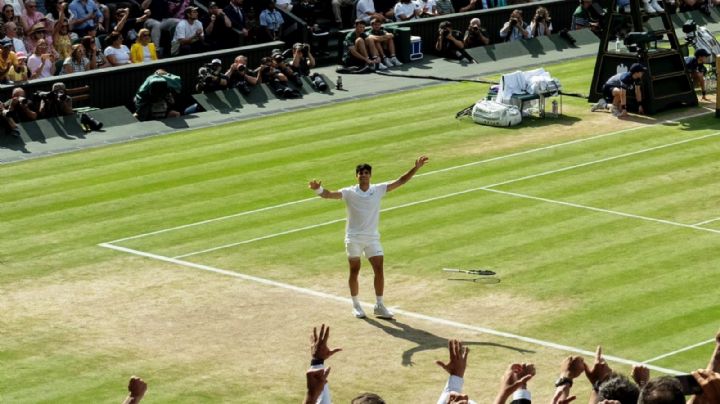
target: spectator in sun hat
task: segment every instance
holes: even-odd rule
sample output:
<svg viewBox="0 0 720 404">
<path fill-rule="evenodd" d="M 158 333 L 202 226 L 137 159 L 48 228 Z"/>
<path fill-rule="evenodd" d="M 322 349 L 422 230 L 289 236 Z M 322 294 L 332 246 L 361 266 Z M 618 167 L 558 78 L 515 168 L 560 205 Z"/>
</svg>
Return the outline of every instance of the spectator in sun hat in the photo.
<svg viewBox="0 0 720 404">
<path fill-rule="evenodd" d="M 16 54 L 12 50 L 12 42 L 9 38 L 5 38 L 0 41 L 0 46 L 2 49 L 0 52 L 0 83 L 8 83 L 8 73 L 12 67 L 18 68 L 18 60 Z"/>
<path fill-rule="evenodd" d="M 28 70 L 26 64 L 27 60 L 27 56 L 24 51 L 20 51 L 15 53 L 18 61 L 18 66 L 12 65 L 7 74 L 8 81 L 13 82 L 24 82 L 28 80 Z"/>
<path fill-rule="evenodd" d="M 28 53 L 33 53 L 36 45 L 39 40 L 43 39 L 54 51 L 53 45 L 52 36 L 48 34 L 47 30 L 43 23 L 37 23 L 29 30 L 27 35 L 25 39 L 25 47 Z"/>
<path fill-rule="evenodd" d="M 706 49 L 700 48 L 695 51 L 693 56 L 685 57 L 686 71 L 690 77 L 695 87 L 700 87 L 701 91 L 701 99 L 707 101 L 704 75 L 708 71 L 704 65 L 707 62 L 711 55 Z"/>
</svg>

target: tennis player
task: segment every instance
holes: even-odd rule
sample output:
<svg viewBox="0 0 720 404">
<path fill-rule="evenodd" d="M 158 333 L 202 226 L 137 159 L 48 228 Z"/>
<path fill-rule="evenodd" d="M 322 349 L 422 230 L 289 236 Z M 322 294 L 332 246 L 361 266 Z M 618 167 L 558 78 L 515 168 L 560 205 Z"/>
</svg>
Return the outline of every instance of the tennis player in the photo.
<svg viewBox="0 0 720 404">
<path fill-rule="evenodd" d="M 358 184 L 350 187 L 343 188 L 338 191 L 331 191 L 323 188 L 320 181 L 315 180 L 309 181 L 309 188 L 322 198 L 329 199 L 343 199 L 346 204 L 347 215 L 345 243 L 349 266 L 349 278 L 348 282 L 353 305 L 352 314 L 358 318 L 365 318 L 366 316 L 358 299 L 359 288 L 358 277 L 361 266 L 361 256 L 365 255 L 374 270 L 374 286 L 376 297 L 376 303 L 374 307 L 375 316 L 387 319 L 393 318 L 393 313 L 385 307 L 383 302 L 384 284 L 383 259 L 384 255 L 383 249 L 380 243 L 380 235 L 378 230 L 380 207 L 380 202 L 386 193 L 395 189 L 408 182 L 423 165 L 428 161 L 428 157 L 422 156 L 415 161 L 414 166 L 407 172 L 395 181 L 377 184 L 371 184 L 372 168 L 367 164 L 361 164 L 356 167 L 356 176 Z"/>
</svg>

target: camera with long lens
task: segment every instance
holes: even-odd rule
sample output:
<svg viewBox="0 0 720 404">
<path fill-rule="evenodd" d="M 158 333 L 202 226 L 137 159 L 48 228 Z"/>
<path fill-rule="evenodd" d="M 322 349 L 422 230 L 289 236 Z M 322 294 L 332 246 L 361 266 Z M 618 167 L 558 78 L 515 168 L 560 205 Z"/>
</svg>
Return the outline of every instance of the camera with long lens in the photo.
<svg viewBox="0 0 720 404">
<path fill-rule="evenodd" d="M 444 29 L 442 29 L 441 32 L 442 37 L 445 38 L 449 36 L 450 34 L 450 30 L 446 28 Z"/>
<path fill-rule="evenodd" d="M 327 91 L 328 87 L 328 85 L 320 74 L 316 73 L 315 73 L 311 76 L 310 76 L 312 83 L 313 87 L 318 91 L 322 92 Z"/>
<path fill-rule="evenodd" d="M 509 22 L 510 22 L 510 26 L 517 26 L 519 22 L 517 18 L 511 18 Z"/>
<path fill-rule="evenodd" d="M 541 23 L 545 21 L 545 18 L 541 15 L 537 15 L 535 18 L 535 22 L 537 23 Z"/>
<path fill-rule="evenodd" d="M 82 113 L 80 116 L 80 122 L 81 124 L 89 129 L 89 131 L 98 131 L 102 129 L 103 125 L 104 124 L 86 113 Z"/>
<path fill-rule="evenodd" d="M 469 30 L 472 32 L 479 32 L 480 28 L 477 26 L 475 25 L 473 25 L 469 27 Z"/>
<path fill-rule="evenodd" d="M 55 90 L 53 91 L 37 91 L 37 95 L 39 99 L 48 102 L 63 102 L 67 100 L 69 96 L 62 90 Z"/>
</svg>

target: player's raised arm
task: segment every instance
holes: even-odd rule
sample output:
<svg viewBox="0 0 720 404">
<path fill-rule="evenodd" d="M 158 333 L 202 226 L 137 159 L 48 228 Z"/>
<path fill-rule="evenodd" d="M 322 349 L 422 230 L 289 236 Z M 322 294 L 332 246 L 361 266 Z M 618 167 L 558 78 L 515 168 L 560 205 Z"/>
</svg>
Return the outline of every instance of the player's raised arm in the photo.
<svg viewBox="0 0 720 404">
<path fill-rule="evenodd" d="M 342 199 L 342 193 L 340 192 L 332 191 L 322 188 L 321 181 L 313 180 L 309 182 L 308 187 L 312 190 L 319 196 L 326 199 Z"/>
<path fill-rule="evenodd" d="M 428 161 L 428 157 L 424 156 L 420 156 L 415 162 L 414 166 L 407 172 L 395 181 L 387 185 L 387 193 L 395 189 L 408 182 L 423 165 Z"/>
</svg>

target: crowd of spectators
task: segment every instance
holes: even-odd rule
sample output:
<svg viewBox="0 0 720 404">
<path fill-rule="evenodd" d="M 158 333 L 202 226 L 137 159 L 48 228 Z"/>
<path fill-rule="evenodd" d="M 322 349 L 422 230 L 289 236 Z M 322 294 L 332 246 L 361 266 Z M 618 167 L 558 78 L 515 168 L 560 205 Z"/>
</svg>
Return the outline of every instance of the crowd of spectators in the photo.
<svg viewBox="0 0 720 404">
<path fill-rule="evenodd" d="M 574 401 L 595 404 L 716 404 L 720 402 L 720 331 L 715 336 L 715 347 L 708 365 L 687 375 L 650 377 L 650 370 L 642 364 L 633 365 L 628 376 L 612 369 L 603 356 L 601 347 L 598 347 L 591 363 L 579 356 L 569 356 L 562 360 L 552 397 L 548 397 L 543 401 L 555 404 L 567 404 Z M 306 389 L 303 400 L 304 404 L 332 404 L 332 398 L 328 380 L 332 369 L 324 363 L 336 354 L 341 352 L 343 348 L 329 348 L 330 327 L 322 324 L 320 328 L 314 327 L 310 336 L 310 365 L 305 374 Z M 461 404 L 476 403 L 463 391 L 468 361 L 469 350 L 460 340 L 448 340 L 449 357 L 447 362 L 439 360 L 435 362 L 449 376 L 441 391 L 436 404 Z M 500 378 L 492 404 L 504 404 L 511 400 L 515 404 L 531 404 L 533 400 L 530 385 L 539 370 L 533 363 L 510 363 Z M 128 395 L 123 404 L 138 404 L 144 397 L 147 391 L 147 382 L 136 376 L 132 376 L 128 384 Z M 351 404 L 385 404 L 384 400 L 377 394 L 365 391 L 351 400 Z M 579 383 L 579 379 L 585 379 L 590 387 L 589 397 L 580 398 L 571 393 L 573 386 Z"/>
<path fill-rule="evenodd" d="M 579 398 L 570 393 L 577 380 L 583 375 L 591 387 L 590 395 L 584 402 L 604 404 L 686 404 L 686 395 L 690 397 L 687 404 L 716 404 L 720 402 L 720 338 L 719 331 L 715 338 L 716 345 L 709 363 L 705 369 L 698 369 L 689 375 L 650 377 L 650 370 L 641 364 L 633 365 L 629 377 L 613 370 L 603 356 L 601 347 L 598 347 L 592 363 L 587 363 L 581 356 L 568 356 L 561 362 L 559 376 L 555 383 L 554 395 L 544 400 L 553 404 L 566 404 Z M 328 347 L 330 329 L 323 324 L 320 329 L 312 328 L 310 352 L 311 356 L 310 366 L 306 373 L 305 404 L 317 403 L 331 404 L 331 396 L 328 380 L 331 367 L 325 367 L 325 362 L 343 349 Z M 459 340 L 448 340 L 449 360 L 445 362 L 439 360 L 435 363 L 448 374 L 448 379 L 437 400 L 438 404 L 475 403 L 463 391 L 469 351 Z M 511 363 L 501 377 L 493 404 L 504 404 L 511 398 L 513 403 L 532 404 L 530 382 L 538 370 L 532 363 Z M 353 399 L 352 403 L 381 404 L 385 401 L 375 393 L 364 393 Z M 698 389 L 694 389 L 688 384 L 680 381 L 695 381 Z"/>
</svg>

